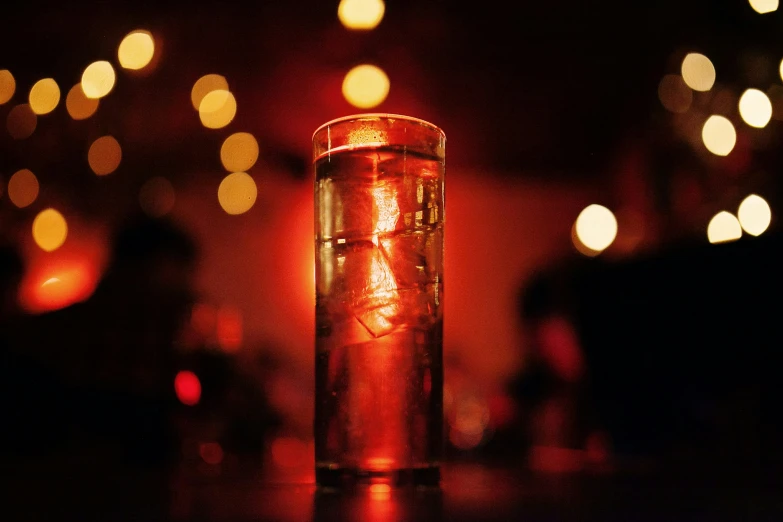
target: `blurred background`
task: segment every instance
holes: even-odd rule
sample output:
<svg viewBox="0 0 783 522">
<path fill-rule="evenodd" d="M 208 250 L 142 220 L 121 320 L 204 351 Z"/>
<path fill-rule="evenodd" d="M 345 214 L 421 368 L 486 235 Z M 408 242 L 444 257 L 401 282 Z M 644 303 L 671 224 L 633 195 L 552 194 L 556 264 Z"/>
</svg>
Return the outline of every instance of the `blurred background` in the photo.
<svg viewBox="0 0 783 522">
<path fill-rule="evenodd" d="M 0 25 L 0 195 L 3 451 L 20 476 L 56 478 L 54 462 L 82 468 L 174 469 L 187 481 L 256 474 L 279 481 L 312 480 L 314 296 L 312 132 L 329 119 L 365 111 L 405 114 L 431 121 L 447 133 L 444 423 L 449 461 L 500 462 L 538 473 L 651 469 L 688 463 L 689 470 L 776 470 L 780 461 L 780 237 L 783 44 L 778 0 L 518 3 L 511 12 L 501 5 L 431 1 L 337 0 L 292 2 L 35 2 L 4 6 Z"/>
</svg>

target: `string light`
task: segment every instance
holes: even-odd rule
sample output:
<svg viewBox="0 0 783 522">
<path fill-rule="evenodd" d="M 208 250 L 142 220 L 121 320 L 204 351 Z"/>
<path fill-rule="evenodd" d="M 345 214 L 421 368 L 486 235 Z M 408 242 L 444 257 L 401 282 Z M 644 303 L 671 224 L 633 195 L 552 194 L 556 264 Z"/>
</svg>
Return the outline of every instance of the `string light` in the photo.
<svg viewBox="0 0 783 522">
<path fill-rule="evenodd" d="M 115 171 L 118 167 L 121 161 L 122 155 L 121 147 L 115 138 L 107 135 L 99 138 L 94 141 L 90 147 L 88 153 L 88 163 L 95 174 L 101 176 L 109 174 Z"/>
<path fill-rule="evenodd" d="M 385 11 L 385 5 L 383 0 L 341 0 L 338 9 L 338 17 L 341 22 L 346 28 L 356 30 L 371 30 L 378 26 L 383 18 Z"/>
<path fill-rule="evenodd" d="M 31 89 L 29 95 L 29 105 L 33 112 L 38 115 L 44 115 L 54 111 L 60 100 L 60 89 L 54 79 L 50 78 L 45 78 L 35 83 Z"/>
<path fill-rule="evenodd" d="M 235 117 L 237 108 L 236 101 L 232 93 L 226 90 L 214 90 L 205 95 L 199 106 L 199 116 L 202 123 L 206 128 L 217 129 L 227 126 Z"/>
<path fill-rule="evenodd" d="M 116 80 L 116 75 L 113 66 L 107 61 L 96 61 L 91 64 L 84 70 L 81 81 L 82 90 L 87 98 L 102 98 L 109 94 L 113 88 Z"/>
<path fill-rule="evenodd" d="M 709 58 L 704 55 L 697 53 L 689 53 L 683 60 L 681 67 L 681 71 L 683 79 L 688 86 L 697 91 L 709 91 L 713 86 L 715 82 L 716 76 L 715 68 Z"/>
<path fill-rule="evenodd" d="M 100 100 L 86 97 L 82 89 L 81 82 L 71 88 L 66 98 L 66 108 L 70 116 L 75 120 L 83 120 L 92 116 L 98 110 Z"/>
<path fill-rule="evenodd" d="M 140 70 L 147 66 L 151 61 L 154 55 L 155 47 L 154 40 L 150 32 L 143 30 L 135 30 L 126 35 L 121 42 L 118 48 L 118 61 L 123 68 L 130 70 Z"/>
<path fill-rule="evenodd" d="M 0 72 L 0 105 L 1 105 L 9 101 L 13 96 L 15 92 L 16 86 L 15 80 L 10 71 L 6 69 L 2 69 Z"/>
<path fill-rule="evenodd" d="M 772 116 L 772 105 L 770 100 L 764 92 L 756 89 L 747 89 L 740 98 L 739 103 L 739 111 L 742 118 L 748 125 L 758 128 L 763 128 L 768 124 Z"/>
<path fill-rule="evenodd" d="M 23 169 L 14 173 L 9 181 L 7 190 L 9 198 L 13 204 L 19 208 L 27 207 L 35 201 L 39 193 L 39 183 L 34 173 L 27 169 Z"/>
<path fill-rule="evenodd" d="M 575 229 L 577 238 L 583 245 L 596 252 L 601 252 L 610 246 L 615 239 L 618 231 L 617 221 L 613 213 L 606 207 L 596 204 L 591 204 L 581 211 L 575 222 Z"/>
<path fill-rule="evenodd" d="M 750 5 L 756 12 L 760 14 L 764 14 L 776 11 L 779 6 L 779 0 L 749 0 Z"/>
<path fill-rule="evenodd" d="M 257 187 L 253 178 L 244 172 L 235 172 L 225 177 L 220 184 L 218 190 L 218 200 L 221 207 L 225 212 L 231 215 L 237 215 L 245 213 L 252 208 L 257 198 Z"/>
<path fill-rule="evenodd" d="M 220 151 L 220 156 L 222 164 L 227 171 L 232 172 L 247 171 L 256 163 L 259 153 L 259 147 L 257 142 L 252 134 L 244 132 L 239 132 L 228 136 L 222 145 Z"/>
<path fill-rule="evenodd" d="M 348 72 L 345 77 L 342 86 L 342 92 L 346 100 L 352 105 L 358 108 L 366 109 L 374 107 L 382 103 L 386 98 L 390 89 L 390 82 L 388 77 L 383 70 L 376 66 L 368 64 L 364 64 L 355 67 Z"/>
<path fill-rule="evenodd" d="M 52 208 L 47 208 L 39 213 L 34 220 L 32 228 L 33 237 L 37 245 L 43 250 L 49 252 L 56 250 L 65 242 L 68 230 L 67 223 L 65 219 L 60 212 Z"/>
<path fill-rule="evenodd" d="M 736 217 L 730 213 L 725 211 L 721 211 L 714 216 L 709 223 L 707 233 L 709 242 L 713 244 L 735 241 L 741 237 L 742 233 L 742 229 L 740 224 Z"/>
<path fill-rule="evenodd" d="M 708 118 L 703 127 L 702 132 L 702 139 L 707 150 L 716 155 L 721 156 L 727 156 L 733 149 L 736 143 L 736 132 L 732 123 L 726 118 L 722 116 L 714 115 Z"/>
<path fill-rule="evenodd" d="M 229 87 L 228 83 L 225 77 L 217 74 L 207 74 L 196 81 L 191 91 L 191 101 L 193 106 L 196 111 L 199 111 L 201 103 L 205 96 L 211 92 L 219 90 L 223 90 L 228 91 Z"/>
<path fill-rule="evenodd" d="M 752 193 L 742 201 L 738 210 L 738 219 L 741 226 L 744 231 L 753 236 L 758 236 L 767 230 L 771 222 L 771 210 L 768 203 L 761 197 Z"/>
</svg>

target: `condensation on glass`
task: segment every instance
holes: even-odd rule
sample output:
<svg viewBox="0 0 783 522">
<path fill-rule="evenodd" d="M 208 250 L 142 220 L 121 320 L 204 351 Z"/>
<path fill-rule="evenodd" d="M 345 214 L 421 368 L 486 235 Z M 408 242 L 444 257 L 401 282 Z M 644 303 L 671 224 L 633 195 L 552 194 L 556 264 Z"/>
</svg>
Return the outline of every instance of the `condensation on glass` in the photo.
<svg viewBox="0 0 783 522">
<path fill-rule="evenodd" d="M 313 135 L 315 182 L 316 354 L 315 454 L 317 483 L 323 487 L 359 482 L 399 484 L 438 485 L 443 447 L 442 362 L 445 134 L 438 127 L 414 117 L 389 114 L 363 114 L 336 119 L 319 127 Z"/>
</svg>

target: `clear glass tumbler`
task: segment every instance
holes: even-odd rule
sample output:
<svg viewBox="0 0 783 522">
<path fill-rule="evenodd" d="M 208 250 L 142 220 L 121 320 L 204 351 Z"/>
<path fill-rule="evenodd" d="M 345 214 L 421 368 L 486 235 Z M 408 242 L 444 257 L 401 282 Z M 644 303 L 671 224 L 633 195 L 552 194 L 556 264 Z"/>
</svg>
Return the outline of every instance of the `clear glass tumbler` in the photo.
<svg viewBox="0 0 783 522">
<path fill-rule="evenodd" d="M 313 135 L 315 182 L 316 352 L 315 444 L 317 485 L 338 487 L 350 483 L 373 483 L 438 485 L 443 446 L 442 361 L 445 134 L 437 126 L 413 117 L 390 114 L 360 114 L 331 121 L 318 128 Z"/>
</svg>

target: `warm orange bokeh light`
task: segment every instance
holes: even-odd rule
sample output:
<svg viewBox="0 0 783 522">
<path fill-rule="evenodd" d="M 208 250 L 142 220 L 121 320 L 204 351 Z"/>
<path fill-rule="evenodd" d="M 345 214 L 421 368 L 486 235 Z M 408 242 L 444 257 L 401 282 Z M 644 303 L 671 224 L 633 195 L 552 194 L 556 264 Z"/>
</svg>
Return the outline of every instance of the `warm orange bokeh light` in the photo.
<svg viewBox="0 0 783 522">
<path fill-rule="evenodd" d="M 124 37 L 118 48 L 118 61 L 123 68 L 131 70 L 138 70 L 147 66 L 151 61 L 154 55 L 155 47 L 154 40 L 151 34 L 145 30 L 135 30 Z"/>
<path fill-rule="evenodd" d="M 368 30 L 376 28 L 383 18 L 385 11 L 385 5 L 383 0 L 341 0 L 338 9 L 338 17 L 341 22 L 346 28 L 356 30 Z"/>
<path fill-rule="evenodd" d="M 709 223 L 707 233 L 709 242 L 715 244 L 734 241 L 738 239 L 742 236 L 742 228 L 738 219 L 732 214 L 726 211 L 722 211 L 713 216 Z"/>
<path fill-rule="evenodd" d="M 174 382 L 175 394 L 182 404 L 189 406 L 193 406 L 199 403 L 202 390 L 200 380 L 193 371 L 183 370 L 176 374 Z"/>
<path fill-rule="evenodd" d="M 45 78 L 35 83 L 31 89 L 29 95 L 29 105 L 33 112 L 39 115 L 47 114 L 53 111 L 59 103 L 60 99 L 60 89 L 54 79 L 50 78 Z"/>
<path fill-rule="evenodd" d="M 702 139 L 706 149 L 710 152 L 718 156 L 727 156 L 735 147 L 737 138 L 736 131 L 730 120 L 723 116 L 713 115 L 708 118 L 702 129 Z"/>
<path fill-rule="evenodd" d="M 102 98 L 109 94 L 115 85 L 116 75 L 113 66 L 107 61 L 96 61 L 89 65 L 84 71 L 82 75 L 81 84 L 85 96 L 89 98 Z"/>
<path fill-rule="evenodd" d="M 684 82 L 692 89 L 698 91 L 709 91 L 714 85 L 716 78 L 716 72 L 714 66 L 709 58 L 702 54 L 698 53 L 689 53 L 683 60 L 681 67 L 681 72 Z"/>
<path fill-rule="evenodd" d="M 95 174 L 101 176 L 109 174 L 113 172 L 119 167 L 122 156 L 122 151 L 120 145 L 114 137 L 110 136 L 104 136 L 95 140 L 90 147 L 88 153 L 88 163 Z"/>
<path fill-rule="evenodd" d="M 358 108 L 366 109 L 374 107 L 381 104 L 387 98 L 390 88 L 390 82 L 388 77 L 382 69 L 373 65 L 365 64 L 354 67 L 345 76 L 342 86 L 342 92 L 346 100 L 352 105 Z"/>
<path fill-rule="evenodd" d="M 13 174 L 8 183 L 7 193 L 13 204 L 19 208 L 23 208 L 28 206 L 34 202 L 38 195 L 39 191 L 39 183 L 36 176 L 29 169 L 22 169 Z"/>
<path fill-rule="evenodd" d="M 233 94 L 227 90 L 213 90 L 204 96 L 199 106 L 199 116 L 204 127 L 212 129 L 218 129 L 227 126 L 234 118 L 236 114 L 237 108 L 236 100 Z"/>
<path fill-rule="evenodd" d="M 19 140 L 27 138 L 35 131 L 37 124 L 37 117 L 28 104 L 21 104 L 13 107 L 8 114 L 6 123 L 8 131 L 12 138 Z"/>
<path fill-rule="evenodd" d="M 201 77 L 195 82 L 191 92 L 191 101 L 193 106 L 196 111 L 200 110 L 201 103 L 206 95 L 213 91 L 222 90 L 228 91 L 229 87 L 228 83 L 225 77 L 217 74 L 208 74 Z"/>
<path fill-rule="evenodd" d="M 70 90 L 66 98 L 66 108 L 70 116 L 75 120 L 83 120 L 88 118 L 94 114 L 98 109 L 99 103 L 98 99 L 89 98 L 85 96 L 80 83 L 73 86 Z"/>
<path fill-rule="evenodd" d="M 758 236 L 765 232 L 769 226 L 772 218 L 770 206 L 762 197 L 755 194 L 751 194 L 743 200 L 739 206 L 737 216 L 742 229 L 753 236 Z"/>
<path fill-rule="evenodd" d="M 14 78 L 10 71 L 6 69 L 0 70 L 0 105 L 1 105 L 7 102 L 12 98 L 16 88 L 16 83 Z"/>
<path fill-rule="evenodd" d="M 47 252 L 53 251 L 61 247 L 67 238 L 68 228 L 66 220 L 60 212 L 52 208 L 48 208 L 40 212 L 33 221 L 32 229 L 32 233 L 35 243 L 43 250 Z"/>
<path fill-rule="evenodd" d="M 617 221 L 613 213 L 607 208 L 601 205 L 595 204 L 591 204 L 581 211 L 575 222 L 575 228 L 576 238 L 580 243 L 591 251 L 600 252 L 609 247 L 614 241 L 617 235 L 618 228 Z"/>
<path fill-rule="evenodd" d="M 252 134 L 245 132 L 237 132 L 226 138 L 221 146 L 220 153 L 221 162 L 226 170 L 230 172 L 247 172 L 256 162 L 259 155 L 259 148 L 258 143 Z"/>
<path fill-rule="evenodd" d="M 225 177 L 220 184 L 218 190 L 218 200 L 221 207 L 227 213 L 231 215 L 237 215 L 245 213 L 252 208 L 256 201 L 257 197 L 257 187 L 253 178 L 246 173 L 242 172 L 235 172 Z"/>
</svg>

